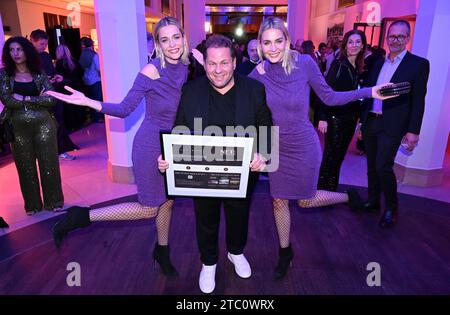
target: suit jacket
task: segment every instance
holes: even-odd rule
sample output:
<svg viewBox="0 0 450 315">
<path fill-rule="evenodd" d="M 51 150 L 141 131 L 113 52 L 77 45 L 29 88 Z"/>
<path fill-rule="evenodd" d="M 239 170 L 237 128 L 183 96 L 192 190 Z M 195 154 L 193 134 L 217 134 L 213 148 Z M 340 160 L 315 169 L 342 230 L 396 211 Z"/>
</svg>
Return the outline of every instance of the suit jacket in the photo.
<svg viewBox="0 0 450 315">
<path fill-rule="evenodd" d="M 272 126 L 271 112 L 267 106 L 266 101 L 265 88 L 263 84 L 253 79 L 236 74 L 234 76 L 236 92 L 235 90 L 236 104 L 234 122 L 234 126 L 241 126 L 245 128 L 252 126 L 258 127 L 261 126 Z M 187 126 L 192 132 L 194 129 L 194 118 L 201 117 L 203 130 L 209 125 L 208 117 L 209 113 L 209 91 L 210 85 L 208 77 L 204 76 L 187 83 L 183 86 L 181 98 L 177 113 L 175 125 L 180 125 Z M 270 148 L 270 142 L 267 147 Z"/>
<path fill-rule="evenodd" d="M 391 136 L 403 136 L 408 132 L 416 134 L 420 134 L 421 125 L 424 112 L 426 91 L 430 65 L 428 60 L 413 54 L 407 52 L 390 81 L 391 83 L 410 82 L 412 91 L 408 94 L 404 94 L 394 98 L 383 101 L 382 107 L 384 128 L 386 133 Z M 372 86 L 376 85 L 379 74 L 386 59 L 376 61 L 364 85 L 368 86 Z M 373 99 L 366 99 L 363 103 L 361 118 L 362 130 L 364 132 L 368 114 L 372 110 Z"/>
</svg>

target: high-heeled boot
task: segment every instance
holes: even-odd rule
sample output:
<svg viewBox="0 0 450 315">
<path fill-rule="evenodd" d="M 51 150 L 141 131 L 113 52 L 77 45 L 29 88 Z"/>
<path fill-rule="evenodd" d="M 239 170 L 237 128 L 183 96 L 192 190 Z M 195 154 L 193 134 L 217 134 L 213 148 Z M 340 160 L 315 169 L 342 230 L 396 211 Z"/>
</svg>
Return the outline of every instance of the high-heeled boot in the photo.
<svg viewBox="0 0 450 315">
<path fill-rule="evenodd" d="M 0 218 L 0 228 L 8 228 L 9 226 L 5 220 L 1 217 Z"/>
<path fill-rule="evenodd" d="M 364 204 L 358 192 L 358 191 L 353 188 L 349 188 L 346 192 L 348 195 L 349 200 L 348 203 L 349 208 L 350 206 L 351 211 L 355 211 L 353 212 L 359 211 L 363 209 Z"/>
<path fill-rule="evenodd" d="M 170 261 L 170 255 L 169 246 L 167 245 L 163 246 L 156 243 L 153 251 L 153 255 L 154 263 L 157 262 L 160 266 L 163 274 L 167 277 L 173 278 L 174 277 L 178 277 L 179 275 L 177 271 Z"/>
<path fill-rule="evenodd" d="M 292 261 L 294 254 L 292 248 L 290 243 L 288 248 L 279 248 L 279 256 L 278 263 L 274 271 L 273 277 L 277 280 L 282 278 L 286 275 L 288 268 L 292 263 Z"/>
<path fill-rule="evenodd" d="M 88 227 L 91 223 L 89 215 L 90 207 L 84 207 L 74 206 L 67 209 L 67 213 L 64 218 L 56 223 L 53 228 L 53 238 L 56 246 L 59 247 L 63 239 L 66 237 L 69 232 L 78 228 Z"/>
</svg>

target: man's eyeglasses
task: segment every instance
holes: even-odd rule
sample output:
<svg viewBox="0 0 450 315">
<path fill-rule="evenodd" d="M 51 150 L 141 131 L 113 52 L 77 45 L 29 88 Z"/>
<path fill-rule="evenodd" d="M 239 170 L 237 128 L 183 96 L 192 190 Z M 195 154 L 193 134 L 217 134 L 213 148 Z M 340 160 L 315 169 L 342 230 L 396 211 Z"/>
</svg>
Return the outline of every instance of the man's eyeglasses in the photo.
<svg viewBox="0 0 450 315">
<path fill-rule="evenodd" d="M 390 35 L 389 37 L 388 35 L 388 40 L 392 42 L 396 41 L 401 42 L 406 41 L 404 40 L 408 37 L 404 35 Z"/>
</svg>

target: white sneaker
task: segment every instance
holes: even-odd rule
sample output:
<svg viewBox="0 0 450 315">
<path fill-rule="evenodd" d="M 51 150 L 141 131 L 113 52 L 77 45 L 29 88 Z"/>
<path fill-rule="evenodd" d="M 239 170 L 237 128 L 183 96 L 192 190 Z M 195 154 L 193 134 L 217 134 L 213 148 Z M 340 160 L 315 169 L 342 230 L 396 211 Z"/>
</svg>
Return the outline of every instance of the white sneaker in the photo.
<svg viewBox="0 0 450 315">
<path fill-rule="evenodd" d="M 60 160 L 61 159 L 71 161 L 76 159 L 76 156 L 70 154 L 66 152 L 59 155 Z"/>
<path fill-rule="evenodd" d="M 203 264 L 202 267 L 199 278 L 199 284 L 200 290 L 204 293 L 208 294 L 214 291 L 215 287 L 215 280 L 216 264 L 211 266 L 207 266 Z"/>
<path fill-rule="evenodd" d="M 243 254 L 238 255 L 234 255 L 230 253 L 228 253 L 228 258 L 234 265 L 236 274 L 240 277 L 246 279 L 244 278 L 249 278 L 251 275 L 251 268 L 246 258 Z"/>
</svg>

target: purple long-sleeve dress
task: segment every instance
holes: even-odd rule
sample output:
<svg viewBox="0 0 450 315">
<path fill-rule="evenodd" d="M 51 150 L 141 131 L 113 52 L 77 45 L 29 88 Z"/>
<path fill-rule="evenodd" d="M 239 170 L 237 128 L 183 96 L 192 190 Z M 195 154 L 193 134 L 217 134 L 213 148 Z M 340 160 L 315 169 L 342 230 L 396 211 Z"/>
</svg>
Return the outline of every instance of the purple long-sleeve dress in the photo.
<svg viewBox="0 0 450 315">
<path fill-rule="evenodd" d="M 280 134 L 279 141 L 279 152 L 272 151 L 273 154 L 279 153 L 279 165 L 278 170 L 269 174 L 270 190 L 273 198 L 286 199 L 308 199 L 314 197 L 316 193 L 322 154 L 318 136 L 308 117 L 310 86 L 326 105 L 341 105 L 358 99 L 371 97 L 371 89 L 367 88 L 346 92 L 335 92 L 327 85 L 317 65 L 309 55 L 296 55 L 296 68 L 292 70 L 291 75 L 286 74 L 281 63 L 272 64 L 267 61 L 264 62 L 265 74 L 259 74 L 256 68 L 249 76 L 263 83 L 266 89 L 267 104 L 271 111 L 274 125 L 279 127 Z"/>
<path fill-rule="evenodd" d="M 132 153 L 133 170 L 137 187 L 139 201 L 142 205 L 153 207 L 161 205 L 167 198 L 165 193 L 164 180 L 157 167 L 157 157 L 161 154 L 159 130 L 171 130 L 175 120 L 177 109 L 181 95 L 181 89 L 187 78 L 187 66 L 180 62 L 176 64 L 166 63 L 166 68 L 161 68 L 160 59 L 156 59 L 151 62 L 157 69 L 161 78 L 153 80 L 141 73 L 138 74 L 130 91 L 120 104 L 110 103 L 102 103 L 102 113 L 113 116 L 123 118 L 132 113 L 144 97 L 146 104 L 145 117 L 134 138 Z"/>
</svg>

